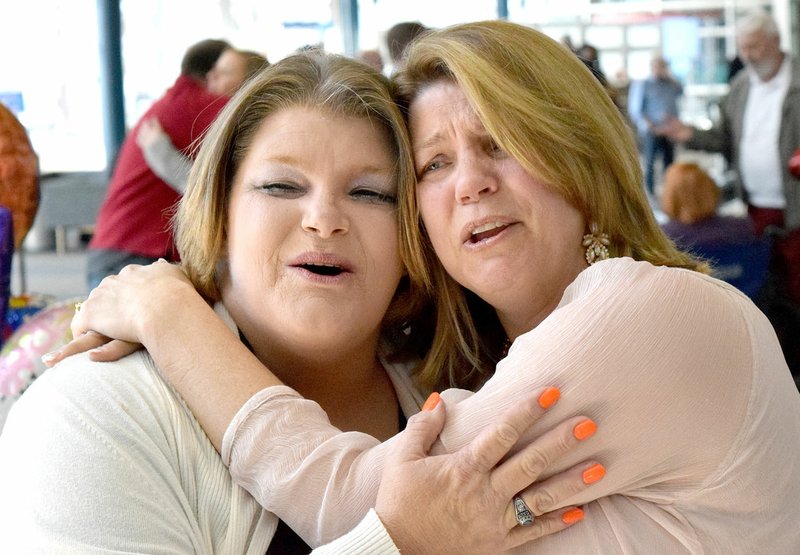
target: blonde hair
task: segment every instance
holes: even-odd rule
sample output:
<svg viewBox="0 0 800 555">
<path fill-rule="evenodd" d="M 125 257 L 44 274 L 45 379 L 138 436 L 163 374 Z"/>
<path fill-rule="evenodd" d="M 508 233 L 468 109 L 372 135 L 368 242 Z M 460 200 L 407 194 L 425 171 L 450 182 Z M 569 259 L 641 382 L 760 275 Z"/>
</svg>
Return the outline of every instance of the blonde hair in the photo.
<svg viewBox="0 0 800 555">
<path fill-rule="evenodd" d="M 414 178 L 412 155 L 404 119 L 393 97 L 393 85 L 383 76 L 361 63 L 341 56 L 308 52 L 288 57 L 264 69 L 253 77 L 235 94 L 212 125 L 203 141 L 190 174 L 186 192 L 180 203 L 174 222 L 177 245 L 185 271 L 199 292 L 213 302 L 220 299 L 219 281 L 225 271 L 225 251 L 228 203 L 235 174 L 246 155 L 255 135 L 265 118 L 280 110 L 293 107 L 308 107 L 347 117 L 366 118 L 381 128 L 389 139 L 396 160 L 394 174 L 398 187 L 398 198 L 409 196 Z M 408 275 L 403 278 L 384 322 L 384 331 L 391 329 L 394 334 L 427 302 L 421 271 L 403 259 Z"/>
<path fill-rule="evenodd" d="M 611 256 L 626 256 L 660 265 L 704 270 L 704 266 L 688 254 L 678 251 L 662 232 L 644 195 L 640 163 L 632 134 L 607 93 L 581 61 L 560 44 L 534 29 L 503 21 L 486 21 L 453 26 L 425 34 L 410 46 L 403 69 L 397 77 L 402 101 L 406 110 L 422 89 L 444 78 L 459 85 L 491 137 L 533 175 L 545 182 L 611 238 Z M 424 232 L 413 234 L 409 256 L 429 268 L 425 280 L 437 294 L 437 326 L 433 344 L 418 376 L 427 387 L 474 387 L 482 382 L 501 356 L 504 335 L 493 310 L 450 278 L 438 261 L 421 224 L 415 195 L 409 195 L 400 206 L 402 226 Z"/>
<path fill-rule="evenodd" d="M 676 162 L 669 166 L 665 174 L 661 201 L 662 209 L 667 216 L 684 224 L 692 224 L 715 215 L 719 196 L 719 189 L 716 184 L 711 178 L 701 167 L 694 163 L 682 162 Z"/>
</svg>

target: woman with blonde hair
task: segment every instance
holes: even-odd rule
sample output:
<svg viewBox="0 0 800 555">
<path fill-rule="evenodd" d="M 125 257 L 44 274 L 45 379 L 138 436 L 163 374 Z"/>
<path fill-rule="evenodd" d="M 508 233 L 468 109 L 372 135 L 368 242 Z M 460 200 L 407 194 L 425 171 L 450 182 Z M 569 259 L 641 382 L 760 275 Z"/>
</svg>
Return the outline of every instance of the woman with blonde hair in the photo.
<svg viewBox="0 0 800 555">
<path fill-rule="evenodd" d="M 450 389 L 442 393 L 449 417 L 432 454 L 459 449 L 500 412 L 517 404 L 529 390 L 554 382 L 567 397 L 531 429 L 532 437 L 577 406 L 604 425 L 592 443 L 582 444 L 554 466 L 554 470 L 592 455 L 609 468 L 603 480 L 561 502 L 585 504 L 586 522 L 522 547 L 542 553 L 796 553 L 800 548 L 800 531 L 786 523 L 800 495 L 800 401 L 771 326 L 751 302 L 734 288 L 707 275 L 705 265 L 677 249 L 658 227 L 645 198 L 635 145 L 618 111 L 588 70 L 564 48 L 535 30 L 499 20 L 459 25 L 429 33 L 413 43 L 398 81 L 411 135 L 417 180 L 414 194 L 400 198 L 401 233 L 409 260 L 424 260 L 428 270 L 421 278 L 436 296 L 434 339 L 417 379 L 430 386 L 461 385 L 479 390 Z M 377 473 L 386 444 L 365 451 L 309 411 L 287 423 L 280 415 L 303 400 L 280 396 L 267 387 L 248 400 L 224 430 L 223 455 L 234 477 L 262 501 L 306 495 L 319 501 L 312 512 L 294 512 L 290 503 L 269 507 L 304 534 L 326 534 L 343 522 L 331 513 L 362 498 L 373 499 L 377 489 L 360 487 Z M 113 297 L 156 277 L 174 281 L 173 268 L 163 264 L 133 272 L 130 279 L 97 295 L 97 305 L 107 304 L 105 314 L 79 314 L 74 330 L 96 329 L 131 341 L 144 338 L 108 320 L 117 309 L 142 319 L 137 302 L 114 302 Z M 384 522 L 390 527 L 423 512 L 438 520 L 425 501 L 433 497 L 417 464 L 395 502 L 407 509 Z M 419 551 L 443 552 L 431 529 L 418 532 Z M 316 436 L 298 450 L 290 438 Z M 206 378 L 214 369 L 195 367 L 193 376 Z M 191 349 L 208 350 L 186 336 Z M 266 441 L 281 434 L 286 442 Z"/>
<path fill-rule="evenodd" d="M 395 442 L 421 458 L 445 419 L 437 395 L 428 403 L 408 375 L 416 356 L 417 329 L 407 329 L 427 300 L 416 270 L 400 254 L 396 202 L 413 183 L 413 166 L 405 122 L 390 93 L 388 80 L 356 61 L 336 56 L 299 55 L 287 58 L 257 76 L 228 103 L 203 144 L 177 218 L 177 239 L 190 282 L 171 283 L 166 302 L 155 295 L 144 300 L 143 310 L 169 308 L 162 319 L 145 323 L 143 329 L 164 346 L 187 330 L 210 345 L 231 340 L 234 348 L 212 349 L 202 362 L 219 370 L 217 384 L 201 384 L 189 373 L 196 362 L 189 343 L 166 352 L 153 342 L 157 360 L 141 351 L 106 367 L 77 355 L 39 377 L 13 407 L 0 437 L 0 515 L 2 546 L 16 553 L 134 552 L 138 553 L 291 553 L 308 549 L 232 479 L 215 449 L 220 449 L 215 420 L 197 408 L 209 402 L 229 419 L 253 393 L 267 385 L 280 398 L 296 399 L 298 391 L 310 399 L 280 413 L 290 423 L 310 409 L 365 449 L 397 435 L 412 415 L 422 410 Z M 551 506 L 585 486 L 580 472 L 594 461 L 585 462 L 547 483 L 530 485 L 548 464 L 592 433 L 596 424 L 585 417 L 571 416 L 514 457 L 504 458 L 522 432 L 559 398 L 553 387 L 531 390 L 526 401 L 500 417 L 466 449 L 431 462 L 445 470 L 435 482 L 444 499 L 461 499 L 466 507 L 432 501 L 441 517 L 468 527 L 448 542 L 464 550 L 481 543 L 508 548 L 576 523 L 583 513 L 575 507 L 563 508 L 520 527 L 512 503 L 539 498 Z M 337 519 L 361 522 L 325 539 L 327 553 L 379 552 L 394 547 L 380 519 L 399 538 L 411 525 L 391 517 L 398 507 L 366 499 L 334 510 Z M 161 363 L 172 370 L 185 364 L 187 382 L 201 387 L 186 391 L 175 373 L 169 374 L 182 396 L 162 378 Z M 318 499 L 301 495 L 290 500 L 296 512 L 313 513 Z M 391 500 L 396 482 L 391 475 L 382 491 Z M 304 451 L 302 438 L 291 438 L 293 447 Z M 261 367 L 254 380 L 242 370 Z M 283 443 L 280 432 L 269 444 Z M 189 293 L 196 303 L 179 301 Z"/>
</svg>

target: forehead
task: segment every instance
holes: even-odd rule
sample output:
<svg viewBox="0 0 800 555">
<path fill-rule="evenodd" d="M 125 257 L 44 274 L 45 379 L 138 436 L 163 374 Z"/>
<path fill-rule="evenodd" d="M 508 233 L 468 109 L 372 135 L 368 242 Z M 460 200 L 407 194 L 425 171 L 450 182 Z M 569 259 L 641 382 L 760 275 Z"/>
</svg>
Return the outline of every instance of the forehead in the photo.
<svg viewBox="0 0 800 555">
<path fill-rule="evenodd" d="M 219 67 L 233 67 L 242 65 L 245 63 L 244 56 L 238 52 L 233 50 L 226 50 L 218 59 L 215 65 Z"/>
<path fill-rule="evenodd" d="M 771 36 L 762 30 L 755 30 L 755 31 L 740 34 L 737 38 L 737 43 L 743 47 L 755 47 L 764 45 L 769 43 L 776 38 Z"/>
<path fill-rule="evenodd" d="M 327 160 L 338 166 L 363 164 L 382 168 L 392 163 L 393 153 L 389 133 L 384 126 L 370 118 L 337 114 L 324 108 L 296 105 L 276 109 L 261 120 L 251 137 L 243 163 L 283 157 L 299 162 L 314 164 Z"/>
<path fill-rule="evenodd" d="M 421 136 L 431 132 L 442 133 L 449 127 L 456 126 L 462 130 L 467 130 L 475 134 L 484 134 L 486 129 L 460 86 L 452 81 L 440 80 L 429 85 L 422 89 L 410 106 L 410 123 L 412 138 L 415 142 L 425 138 Z"/>
</svg>

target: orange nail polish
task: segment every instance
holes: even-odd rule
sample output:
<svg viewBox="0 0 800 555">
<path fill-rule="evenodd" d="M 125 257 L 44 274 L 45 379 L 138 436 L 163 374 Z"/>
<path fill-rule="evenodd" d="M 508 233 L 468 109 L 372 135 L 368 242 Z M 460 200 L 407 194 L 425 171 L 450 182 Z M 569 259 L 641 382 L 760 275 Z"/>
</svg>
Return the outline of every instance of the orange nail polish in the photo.
<svg viewBox="0 0 800 555">
<path fill-rule="evenodd" d="M 562 514 L 562 522 L 565 524 L 573 524 L 584 519 L 584 511 L 579 508 L 574 508 Z"/>
<path fill-rule="evenodd" d="M 541 394 L 538 400 L 539 405 L 544 409 L 548 409 L 557 402 L 560 397 L 560 389 L 553 387 L 549 387 Z"/>
<path fill-rule="evenodd" d="M 439 393 L 433 391 L 423 405 L 421 411 L 430 411 L 434 409 L 439 403 L 441 399 Z"/>
<path fill-rule="evenodd" d="M 580 440 L 584 440 L 592 436 L 597 430 L 597 426 L 595 422 L 590 419 L 586 419 L 576 425 L 573 429 L 573 434 L 576 439 Z"/>
<path fill-rule="evenodd" d="M 604 466 L 598 463 L 590 467 L 583 472 L 582 477 L 585 484 L 591 484 L 603 478 L 606 472 Z"/>
</svg>

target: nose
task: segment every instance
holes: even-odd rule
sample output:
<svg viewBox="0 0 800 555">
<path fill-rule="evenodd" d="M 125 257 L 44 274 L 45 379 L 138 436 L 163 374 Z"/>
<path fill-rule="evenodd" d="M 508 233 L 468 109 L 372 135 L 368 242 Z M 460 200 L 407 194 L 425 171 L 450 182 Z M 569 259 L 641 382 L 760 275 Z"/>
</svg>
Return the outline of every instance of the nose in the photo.
<svg viewBox="0 0 800 555">
<path fill-rule="evenodd" d="M 321 238 L 329 238 L 337 234 L 345 234 L 349 229 L 349 218 L 334 199 L 326 195 L 319 195 L 310 199 L 302 218 L 302 228 L 306 231 L 316 234 Z"/>
<path fill-rule="evenodd" d="M 497 191 L 498 184 L 496 175 L 488 165 L 491 161 L 480 160 L 470 157 L 461 161 L 456 178 L 455 193 L 456 199 L 459 203 L 466 204 L 477 202 L 483 197 L 490 195 Z"/>
</svg>

